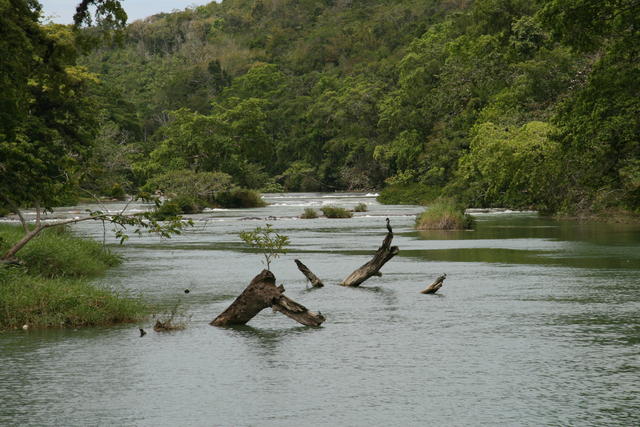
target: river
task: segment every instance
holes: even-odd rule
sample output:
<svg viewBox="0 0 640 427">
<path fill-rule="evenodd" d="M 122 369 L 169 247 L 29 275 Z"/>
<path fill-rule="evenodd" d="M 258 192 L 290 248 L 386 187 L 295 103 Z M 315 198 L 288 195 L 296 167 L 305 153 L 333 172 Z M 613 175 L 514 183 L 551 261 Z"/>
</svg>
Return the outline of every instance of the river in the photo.
<svg viewBox="0 0 640 427">
<path fill-rule="evenodd" d="M 98 281 L 101 285 L 140 294 L 166 311 L 178 304 L 189 319 L 185 331 L 154 333 L 151 320 L 138 325 L 73 330 L 19 331 L 0 333 L 0 425 L 39 426 L 133 425 L 148 426 L 432 426 L 457 425 L 561 426 L 640 425 L 640 227 L 636 225 L 608 225 L 555 220 L 528 213 L 505 212 L 476 214 L 476 231 L 416 232 L 412 227 L 420 206 L 381 206 L 371 194 L 269 194 L 266 208 L 242 210 L 214 210 L 192 216 L 196 225 L 183 235 L 166 240 L 133 237 L 122 247 L 107 233 L 107 242 L 127 260 Z M 290 251 L 270 266 L 288 296 L 327 317 L 320 328 L 303 327 L 283 315 L 265 310 L 244 327 L 216 328 L 207 324 L 230 304 L 262 268 L 260 255 L 245 248 L 237 233 L 268 223 L 291 239 Z M 382 268 L 383 276 L 371 278 L 359 289 L 335 285 L 370 258 L 385 236 L 385 217 L 390 218 L 401 253 Z M 332 204 L 351 208 L 363 201 L 370 209 L 349 219 L 298 219 L 304 208 Z M 310 289 L 292 260 L 299 258 L 327 284 L 323 289 Z M 102 240 L 102 226 L 94 222 L 75 225 L 75 232 Z M 418 292 L 444 272 L 448 275 L 443 288 L 436 295 L 423 295 Z M 86 206 L 57 210 L 62 217 L 79 214 Z M 140 338 L 137 327 L 142 326 L 150 333 Z M 114 211 L 122 208 L 118 203 L 107 206 Z"/>
</svg>

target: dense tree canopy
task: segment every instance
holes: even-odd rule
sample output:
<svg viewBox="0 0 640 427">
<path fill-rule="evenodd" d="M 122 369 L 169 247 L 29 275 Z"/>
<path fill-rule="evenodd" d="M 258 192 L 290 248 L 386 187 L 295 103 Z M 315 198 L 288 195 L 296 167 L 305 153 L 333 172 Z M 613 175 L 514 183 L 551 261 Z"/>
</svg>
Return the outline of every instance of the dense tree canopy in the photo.
<svg viewBox="0 0 640 427">
<path fill-rule="evenodd" d="M 640 2 L 633 0 L 404 0 L 362 1 L 302 0 L 257 1 L 227 0 L 168 14 L 161 14 L 124 26 L 120 44 L 111 39 L 80 60 L 99 80 L 75 65 L 74 33 L 90 38 L 95 29 L 83 27 L 92 22 L 103 28 L 121 27 L 127 17 L 117 0 L 82 1 L 78 8 L 76 33 L 65 27 L 38 24 L 38 3 L 31 0 L 0 0 L 3 9 L 0 46 L 7 61 L 2 62 L 2 102 L 0 130 L 4 162 L 0 173 L 24 189 L 59 187 L 70 181 L 73 165 L 84 164 L 82 184 L 98 192 L 133 191 L 148 182 L 179 173 L 225 173 L 236 185 L 274 190 L 374 189 L 389 184 L 419 186 L 458 197 L 468 203 L 569 211 L 619 207 L 640 209 Z M 36 193 L 6 188 L 17 204 Z M 20 165 L 35 164 L 33 177 Z M 86 149 L 89 141 L 96 145 L 91 157 Z M 98 134 L 91 134 L 94 121 L 99 125 Z M 89 4 L 97 6 L 91 20 Z"/>
</svg>

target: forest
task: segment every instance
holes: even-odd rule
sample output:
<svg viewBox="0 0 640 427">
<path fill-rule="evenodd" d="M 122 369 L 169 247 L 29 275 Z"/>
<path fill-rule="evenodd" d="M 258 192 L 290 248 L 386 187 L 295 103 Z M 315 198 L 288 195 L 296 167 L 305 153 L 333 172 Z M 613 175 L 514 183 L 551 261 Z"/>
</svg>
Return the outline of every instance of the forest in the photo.
<svg viewBox="0 0 640 427">
<path fill-rule="evenodd" d="M 216 202 L 213 195 L 236 189 L 252 189 L 265 192 L 297 191 L 378 190 L 392 202 L 421 203 L 445 195 L 473 207 L 503 207 L 575 215 L 615 211 L 640 212 L 640 1 L 631 0 L 226 0 L 125 24 L 126 13 L 115 0 L 82 1 L 73 27 L 43 22 L 36 0 L 0 0 L 0 94 L 0 210 L 56 206 L 87 194 L 120 197 L 126 194 L 164 192 L 181 199 L 183 212 Z M 93 17 L 85 6 L 95 4 Z"/>
</svg>

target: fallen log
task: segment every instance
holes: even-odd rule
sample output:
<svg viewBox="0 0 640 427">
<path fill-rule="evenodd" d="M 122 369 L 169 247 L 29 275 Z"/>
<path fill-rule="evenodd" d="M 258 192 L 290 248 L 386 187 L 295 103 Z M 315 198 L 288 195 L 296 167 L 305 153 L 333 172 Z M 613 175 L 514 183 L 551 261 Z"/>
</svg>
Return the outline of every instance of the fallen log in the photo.
<svg viewBox="0 0 640 427">
<path fill-rule="evenodd" d="M 446 279 L 446 274 L 442 274 L 444 275 L 439 276 L 433 283 L 423 290 L 420 292 L 423 294 L 433 294 L 437 292 L 443 285 L 444 280 Z"/>
<path fill-rule="evenodd" d="M 311 272 L 307 266 L 297 259 L 294 260 L 298 268 L 303 274 L 311 283 L 313 287 L 323 287 L 324 285 L 320 279 L 312 272 Z"/>
<path fill-rule="evenodd" d="M 352 273 L 339 284 L 343 286 L 357 287 L 358 286 L 372 276 L 378 276 L 382 275 L 379 271 L 385 263 L 399 253 L 399 248 L 396 246 L 390 246 L 393 238 L 393 234 L 390 230 L 386 236 L 381 247 L 380 246 L 370 261 L 363 265 Z"/>
<path fill-rule="evenodd" d="M 244 325 L 265 308 L 270 307 L 306 326 L 320 326 L 326 319 L 319 313 L 311 312 L 307 308 L 283 295 L 284 287 L 275 285 L 275 276 L 268 270 L 264 270 L 258 274 L 228 308 L 213 320 L 209 325 L 216 326 Z"/>
</svg>

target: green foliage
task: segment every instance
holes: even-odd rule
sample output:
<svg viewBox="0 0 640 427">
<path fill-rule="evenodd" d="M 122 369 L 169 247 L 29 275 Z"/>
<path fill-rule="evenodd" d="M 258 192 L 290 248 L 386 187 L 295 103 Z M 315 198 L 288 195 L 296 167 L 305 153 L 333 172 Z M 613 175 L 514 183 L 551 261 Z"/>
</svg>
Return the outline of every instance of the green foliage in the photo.
<svg viewBox="0 0 640 427">
<path fill-rule="evenodd" d="M 238 188 L 231 190 L 218 193 L 213 199 L 213 203 L 224 208 L 247 208 L 264 207 L 266 204 L 259 193 L 253 190 Z"/>
<path fill-rule="evenodd" d="M 300 218 L 305 219 L 314 219 L 318 217 L 317 211 L 315 209 L 311 208 L 305 208 L 303 213 L 300 217 Z"/>
<path fill-rule="evenodd" d="M 75 35 L 70 28 L 60 25 L 38 25 L 39 3 L 28 0 L 5 0 L 0 3 L 0 56 L 4 58 L 1 65 L 0 92 L 3 94 L 0 109 L 0 197 L 9 204 L 17 207 L 26 204 L 49 207 L 55 204 L 58 198 L 72 190 L 81 171 L 81 163 L 90 151 L 92 137 L 96 129 L 95 108 L 88 94 L 89 87 L 97 82 L 95 76 L 75 64 L 78 53 L 75 43 Z"/>
<path fill-rule="evenodd" d="M 328 205 L 320 208 L 326 218 L 350 218 L 354 215 L 352 212 L 344 208 L 336 206 Z"/>
<path fill-rule="evenodd" d="M 118 182 L 130 194 L 135 187 L 172 171 L 224 172 L 236 186 L 280 191 L 367 190 L 388 185 L 379 199 L 417 203 L 435 199 L 443 190 L 475 204 L 557 210 L 577 210 L 619 207 L 638 210 L 637 170 L 638 150 L 638 31 L 640 6 L 636 0 L 511 0 L 453 1 L 417 0 L 326 2 L 284 0 L 275 2 L 225 1 L 136 22 L 126 27 L 124 44 L 102 48 L 83 60 L 92 71 L 101 74 L 102 85 L 89 85 L 102 106 L 97 150 L 88 169 L 95 192 L 106 192 Z M 17 38 L 3 38 L 7 75 L 22 75 L 36 50 L 10 48 Z M 27 107 L 26 98 L 3 109 L 7 123 L 18 123 L 15 106 Z M 34 23 L 14 13 L 11 26 L 18 22 L 23 30 Z M 533 123 L 551 123 L 555 129 L 535 130 Z M 546 165 L 529 170 L 538 156 Z M 16 99 L 15 88 L 4 84 L 11 99 Z M 503 160 L 490 158 L 492 152 L 506 155 Z M 25 78 L 14 87 L 27 87 Z"/>
<path fill-rule="evenodd" d="M 252 231 L 245 231 L 240 233 L 240 237 L 247 245 L 260 251 L 264 257 L 267 270 L 269 270 L 271 261 L 277 258 L 282 254 L 286 253 L 285 247 L 289 245 L 289 240 L 288 236 L 279 234 L 273 230 L 272 225 L 267 223 L 265 227 L 258 227 Z"/>
<path fill-rule="evenodd" d="M 151 193 L 158 191 L 171 198 L 178 196 L 186 196 L 194 199 L 209 200 L 213 199 L 218 192 L 231 190 L 231 177 L 227 174 L 219 172 L 196 172 L 187 169 L 185 170 L 174 170 L 155 176 L 147 181 L 141 190 Z"/>
<path fill-rule="evenodd" d="M 395 185 L 390 185 L 381 190 L 377 200 L 383 204 L 403 204 L 424 205 L 436 199 L 440 194 L 440 189 L 421 184 L 405 184 L 403 185 L 397 184 Z"/>
<path fill-rule="evenodd" d="M 416 228 L 419 230 L 461 230 L 471 228 L 473 223 L 472 218 L 468 215 L 464 214 L 464 208 L 451 199 L 439 199 L 428 206 L 426 210 L 417 217 L 416 222 Z"/>
<path fill-rule="evenodd" d="M 519 128 L 507 128 L 499 127 L 492 123 L 483 123 L 475 128 L 469 151 L 460 161 L 457 186 L 474 206 L 493 206 L 523 208 L 535 208 L 548 211 L 556 207 L 562 167 L 560 144 L 549 138 L 554 131 L 553 126 L 542 122 L 531 122 Z"/>
</svg>

